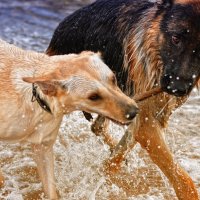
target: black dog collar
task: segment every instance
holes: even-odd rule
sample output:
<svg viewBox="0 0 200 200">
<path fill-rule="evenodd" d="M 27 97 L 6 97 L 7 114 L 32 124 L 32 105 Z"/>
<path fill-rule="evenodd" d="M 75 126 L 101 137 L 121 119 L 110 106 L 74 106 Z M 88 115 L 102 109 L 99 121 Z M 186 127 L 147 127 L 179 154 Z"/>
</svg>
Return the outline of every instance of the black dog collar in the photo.
<svg viewBox="0 0 200 200">
<path fill-rule="evenodd" d="M 33 102 L 37 101 L 41 108 L 47 112 L 51 114 L 52 114 L 51 110 L 48 104 L 45 100 L 41 99 L 38 93 L 37 92 L 37 86 L 35 86 L 34 82 L 32 85 L 32 97 L 31 102 Z"/>
<path fill-rule="evenodd" d="M 84 117 L 87 118 L 85 119 L 89 121 L 93 120 L 93 118 L 91 114 L 84 111 L 83 110 Z"/>
</svg>

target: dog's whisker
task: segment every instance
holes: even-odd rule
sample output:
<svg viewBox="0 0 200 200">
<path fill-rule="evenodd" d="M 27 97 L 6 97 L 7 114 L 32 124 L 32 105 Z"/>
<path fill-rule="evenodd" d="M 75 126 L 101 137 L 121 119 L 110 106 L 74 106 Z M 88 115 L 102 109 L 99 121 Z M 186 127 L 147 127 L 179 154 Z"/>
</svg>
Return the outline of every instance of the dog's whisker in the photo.
<svg viewBox="0 0 200 200">
<path fill-rule="evenodd" d="M 162 114 L 165 109 L 174 98 L 175 97 L 170 97 L 169 99 L 161 109 L 157 115 L 156 114 L 156 118 L 158 118 L 158 116 Z"/>
</svg>

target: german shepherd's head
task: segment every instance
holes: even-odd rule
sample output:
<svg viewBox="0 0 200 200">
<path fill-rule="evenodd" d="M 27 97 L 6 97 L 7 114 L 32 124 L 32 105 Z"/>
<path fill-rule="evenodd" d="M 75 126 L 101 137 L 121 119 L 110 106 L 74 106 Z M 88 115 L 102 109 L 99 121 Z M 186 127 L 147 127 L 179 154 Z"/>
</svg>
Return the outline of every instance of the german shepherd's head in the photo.
<svg viewBox="0 0 200 200">
<path fill-rule="evenodd" d="M 161 6 L 160 10 L 164 10 L 160 28 L 162 35 L 160 53 L 163 63 L 163 72 L 161 78 L 161 85 L 162 89 L 168 93 L 172 94 L 176 96 L 183 96 L 189 94 L 197 82 L 200 76 L 200 0 L 163 0 L 160 6 Z"/>
</svg>

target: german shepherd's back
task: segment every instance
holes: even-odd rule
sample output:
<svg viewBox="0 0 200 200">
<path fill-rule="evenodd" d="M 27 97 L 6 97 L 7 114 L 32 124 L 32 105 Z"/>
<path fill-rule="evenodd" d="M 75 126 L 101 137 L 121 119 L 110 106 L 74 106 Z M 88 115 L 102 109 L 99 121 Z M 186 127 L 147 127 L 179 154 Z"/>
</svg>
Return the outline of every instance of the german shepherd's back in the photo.
<svg viewBox="0 0 200 200">
<path fill-rule="evenodd" d="M 140 21 L 146 11 L 153 8 L 154 4 L 145 0 L 138 1 L 134 0 L 109 0 L 111 1 L 104 0 L 100 0 L 89 6 L 77 11 L 70 16 L 64 19 L 57 28 L 52 39 L 47 51 L 48 55 L 61 54 L 65 54 L 73 52 L 78 53 L 86 49 L 96 52 L 98 51 L 102 52 L 105 63 L 116 73 L 119 86 L 125 91 L 127 87 L 127 78 L 129 73 L 128 69 L 125 69 L 123 64 L 124 62 L 124 57 L 126 53 L 124 47 L 125 43 L 125 39 L 128 39 L 130 31 L 138 28 L 136 27 L 141 26 Z M 131 89 L 131 93 L 133 92 Z"/>
</svg>

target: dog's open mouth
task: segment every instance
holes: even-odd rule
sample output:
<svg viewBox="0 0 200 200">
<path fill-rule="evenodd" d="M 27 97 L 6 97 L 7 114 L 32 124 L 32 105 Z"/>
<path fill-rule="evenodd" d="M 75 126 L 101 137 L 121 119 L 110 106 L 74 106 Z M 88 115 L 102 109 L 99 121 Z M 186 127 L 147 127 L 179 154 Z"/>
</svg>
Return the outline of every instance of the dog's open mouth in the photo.
<svg viewBox="0 0 200 200">
<path fill-rule="evenodd" d="M 112 121 L 116 124 L 123 126 L 125 125 L 129 125 L 133 122 L 132 121 L 126 122 L 121 122 L 114 119 L 106 116 L 106 118 Z"/>
<path fill-rule="evenodd" d="M 129 125 L 133 122 L 132 121 L 124 122 L 119 121 L 107 116 L 103 116 L 106 118 L 110 120 L 116 124 L 123 126 L 125 125 Z M 85 111 L 83 111 L 83 113 L 85 117 L 88 121 L 92 121 L 93 119 L 93 118 L 92 114 Z"/>
</svg>

